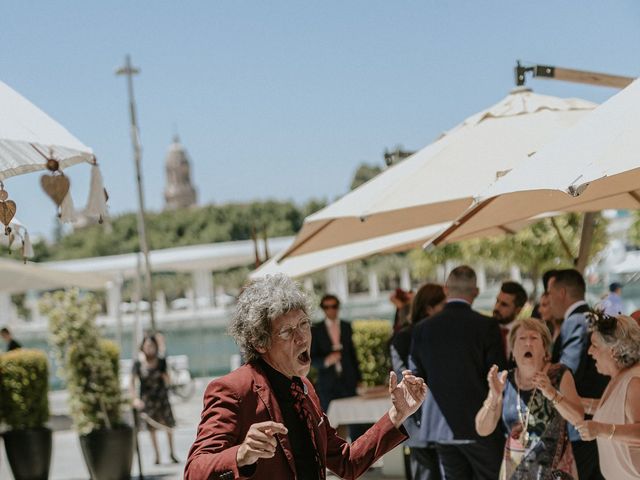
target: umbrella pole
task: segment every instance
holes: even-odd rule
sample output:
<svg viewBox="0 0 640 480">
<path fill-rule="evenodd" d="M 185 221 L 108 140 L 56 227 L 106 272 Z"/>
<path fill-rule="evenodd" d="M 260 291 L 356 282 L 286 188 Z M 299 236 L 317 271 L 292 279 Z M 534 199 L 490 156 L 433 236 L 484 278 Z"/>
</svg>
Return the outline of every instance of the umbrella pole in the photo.
<svg viewBox="0 0 640 480">
<path fill-rule="evenodd" d="M 584 215 L 582 229 L 579 252 L 575 267 L 579 272 L 583 273 L 587 265 L 591 248 L 595 226 L 595 222 L 596 212 L 586 212 Z"/>
</svg>

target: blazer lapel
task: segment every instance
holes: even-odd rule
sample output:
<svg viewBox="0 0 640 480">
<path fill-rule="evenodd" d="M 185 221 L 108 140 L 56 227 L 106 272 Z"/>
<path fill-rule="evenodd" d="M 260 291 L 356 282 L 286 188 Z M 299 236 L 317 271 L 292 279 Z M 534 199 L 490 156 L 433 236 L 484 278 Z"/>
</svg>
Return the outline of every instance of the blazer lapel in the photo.
<svg viewBox="0 0 640 480">
<path fill-rule="evenodd" d="M 326 419 L 322 411 L 320 404 L 315 402 L 311 395 L 307 394 L 307 400 L 312 409 L 314 434 L 316 441 L 316 446 L 319 452 L 319 456 L 324 465 L 323 465 L 326 469 L 327 434 L 325 423 Z M 309 391 L 312 387 L 310 381 L 306 378 L 302 379 L 305 387 L 305 391 Z"/>
<path fill-rule="evenodd" d="M 265 376 L 258 369 L 254 369 L 254 390 L 265 406 L 272 420 L 272 421 L 280 423 L 284 425 L 284 420 L 278 403 Z M 296 473 L 293 451 L 290 444 L 288 435 L 277 434 L 276 437 L 284 453 L 292 472 Z"/>
</svg>

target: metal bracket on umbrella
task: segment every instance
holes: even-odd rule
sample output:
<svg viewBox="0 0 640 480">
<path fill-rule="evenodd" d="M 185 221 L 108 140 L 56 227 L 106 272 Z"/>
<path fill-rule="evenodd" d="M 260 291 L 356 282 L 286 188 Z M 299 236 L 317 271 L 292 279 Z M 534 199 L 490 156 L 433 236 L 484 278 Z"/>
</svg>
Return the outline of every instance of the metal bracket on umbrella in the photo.
<svg viewBox="0 0 640 480">
<path fill-rule="evenodd" d="M 535 65 L 523 66 L 518 60 L 515 69 L 515 78 L 517 86 L 524 86 L 526 81 L 526 74 L 530 74 L 534 77 L 559 80 L 571 82 L 610 87 L 623 89 L 636 79 L 632 77 L 615 75 L 566 68 L 547 65 Z"/>
</svg>

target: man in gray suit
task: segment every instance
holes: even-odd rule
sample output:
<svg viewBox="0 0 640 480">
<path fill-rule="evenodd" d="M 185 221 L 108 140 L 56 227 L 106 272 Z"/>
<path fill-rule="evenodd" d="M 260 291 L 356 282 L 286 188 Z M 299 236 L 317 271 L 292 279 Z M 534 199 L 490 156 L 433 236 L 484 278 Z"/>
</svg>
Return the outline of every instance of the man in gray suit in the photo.
<svg viewBox="0 0 640 480">
<path fill-rule="evenodd" d="M 480 437 L 475 430 L 475 415 L 481 407 L 488 391 L 486 376 L 492 365 L 496 363 L 501 370 L 505 368 L 505 355 L 499 326 L 496 320 L 472 310 L 471 305 L 478 294 L 475 271 L 467 266 L 459 266 L 451 272 L 444 286 L 447 303 L 442 311 L 418 323 L 414 328 L 410 362 L 411 368 L 422 376 L 428 384 L 430 393 L 423 407 L 421 430 L 421 440 L 435 443 L 444 477 L 448 480 L 464 479 L 491 480 L 498 478 L 504 445 L 504 437 L 499 427 L 488 437 Z"/>
</svg>

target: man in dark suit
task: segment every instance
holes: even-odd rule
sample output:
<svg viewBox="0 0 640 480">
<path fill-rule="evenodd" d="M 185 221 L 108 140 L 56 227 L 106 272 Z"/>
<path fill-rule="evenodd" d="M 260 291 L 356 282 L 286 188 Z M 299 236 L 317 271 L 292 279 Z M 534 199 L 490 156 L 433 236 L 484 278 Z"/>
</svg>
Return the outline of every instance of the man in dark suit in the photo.
<svg viewBox="0 0 640 480">
<path fill-rule="evenodd" d="M 451 272 L 444 286 L 447 303 L 441 312 L 422 321 L 415 327 L 411 355 L 411 363 L 415 368 L 414 372 L 428 381 L 430 393 L 423 407 L 422 424 L 426 441 L 435 442 L 444 476 L 447 480 L 465 479 L 492 480 L 498 479 L 505 438 L 499 428 L 487 437 L 480 437 L 475 430 L 475 415 L 480 409 L 488 391 L 486 378 L 489 370 L 494 363 L 502 370 L 506 363 L 500 330 L 497 321 L 472 310 L 471 305 L 478 294 L 475 271 L 467 266 L 459 266 Z"/>
<path fill-rule="evenodd" d="M 404 379 L 399 383 L 395 373 L 391 371 L 389 387 L 391 406 L 388 412 L 362 437 L 352 444 L 339 437 L 320 408 L 319 399 L 311 383 L 306 379 L 310 366 L 311 324 L 308 316 L 309 308 L 307 297 L 292 280 L 283 275 L 273 275 L 252 283 L 240 295 L 229 331 L 240 347 L 247 363 L 233 372 L 210 383 L 205 391 L 204 406 L 196 439 L 189 453 L 184 476 L 185 480 L 218 479 L 222 480 L 253 479 L 274 479 L 325 480 L 327 467 L 342 478 L 355 479 L 368 469 L 371 464 L 406 438 L 402 422 L 418 409 L 426 395 L 426 384 L 408 371 L 402 372 Z"/>
<path fill-rule="evenodd" d="M 508 336 L 516 320 L 527 300 L 527 293 L 521 284 L 513 281 L 507 281 L 502 284 L 497 296 L 493 311 L 492 317 L 498 321 L 503 341 L 503 346 L 508 360 L 510 357 Z"/>
<path fill-rule="evenodd" d="M 609 379 L 597 372 L 593 358 L 587 354 L 590 346 L 590 337 L 586 315 L 590 310 L 585 298 L 586 285 L 582 275 L 575 269 L 555 270 L 551 275 L 548 285 L 548 292 L 551 312 L 555 318 L 563 319 L 560 329 L 560 333 L 555 342 L 553 348 L 552 361 L 562 363 L 572 370 L 578 394 L 582 397 L 600 399 Z M 599 459 L 596 441 L 582 442 L 577 431 L 570 425 L 569 432 L 580 480 L 599 480 L 604 478 L 600 472 L 599 465 Z"/>
<path fill-rule="evenodd" d="M 350 323 L 339 319 L 340 300 L 334 295 L 328 294 L 322 297 L 320 304 L 325 316 L 324 320 L 313 325 L 312 330 L 311 358 L 312 364 L 318 371 L 318 377 L 315 385 L 323 410 L 327 411 L 329 404 L 333 399 L 355 396 L 357 387 L 361 377 L 355 350 L 352 339 L 352 329 Z"/>
<path fill-rule="evenodd" d="M 352 329 L 350 323 L 339 319 L 340 300 L 334 294 L 326 294 L 321 299 L 320 306 L 325 316 L 324 321 L 314 324 L 312 328 L 312 338 L 311 353 L 312 365 L 317 369 L 318 375 L 315 385 L 323 411 L 327 412 L 331 401 L 335 399 L 350 397 L 357 395 L 357 387 L 361 377 L 354 345 L 352 339 Z M 371 426 L 366 424 L 356 425 L 346 426 L 339 433 L 346 437 L 347 433 L 353 442 Z"/>
</svg>

